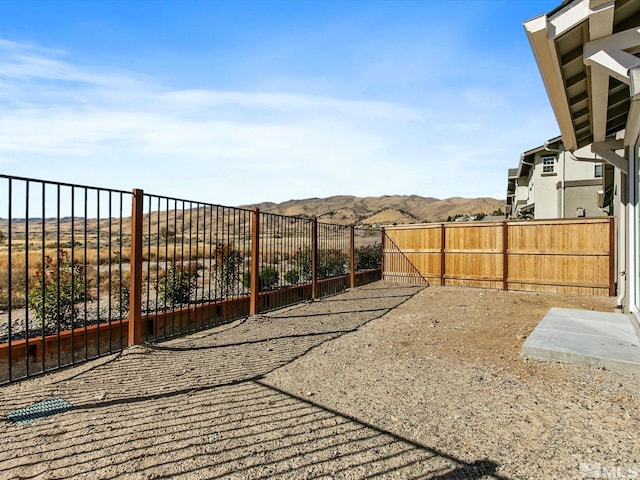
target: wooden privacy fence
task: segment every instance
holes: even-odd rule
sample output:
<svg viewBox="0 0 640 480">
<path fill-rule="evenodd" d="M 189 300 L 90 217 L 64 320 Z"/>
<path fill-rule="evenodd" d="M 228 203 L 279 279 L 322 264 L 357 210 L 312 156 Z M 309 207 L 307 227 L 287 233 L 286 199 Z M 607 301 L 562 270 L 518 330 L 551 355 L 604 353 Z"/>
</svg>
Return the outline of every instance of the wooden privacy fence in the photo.
<svg viewBox="0 0 640 480">
<path fill-rule="evenodd" d="M 587 219 L 498 222 L 443 223 L 386 227 L 383 233 L 383 277 L 385 281 L 407 283 L 432 283 L 513 290 L 610 296 L 615 295 L 614 218 L 608 217 Z"/>
</svg>

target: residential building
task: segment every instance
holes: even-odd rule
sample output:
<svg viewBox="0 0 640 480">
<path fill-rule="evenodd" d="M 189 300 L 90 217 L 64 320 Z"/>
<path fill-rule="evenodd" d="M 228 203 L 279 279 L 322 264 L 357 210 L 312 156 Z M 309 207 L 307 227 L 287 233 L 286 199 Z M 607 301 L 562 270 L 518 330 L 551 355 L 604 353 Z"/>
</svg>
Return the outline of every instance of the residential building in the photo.
<svg viewBox="0 0 640 480">
<path fill-rule="evenodd" d="M 615 187 L 611 192 L 612 203 L 615 207 L 618 244 L 617 249 L 617 303 L 637 321 L 640 316 L 640 55 L 640 0 L 566 0 L 550 12 L 523 23 L 559 126 L 564 147 L 577 158 L 589 158 L 596 154 L 614 170 Z"/>
<path fill-rule="evenodd" d="M 592 155 L 591 159 L 577 159 L 568 151 L 564 149 L 561 136 L 548 141 L 543 145 L 525 152 L 521 155 L 519 167 L 515 169 L 509 169 L 507 196 L 507 214 L 509 219 L 540 219 L 586 217 L 597 217 L 613 214 L 612 209 L 605 203 L 605 193 L 608 183 L 604 179 L 613 180 L 612 169 L 607 169 L 597 155 Z"/>
</svg>

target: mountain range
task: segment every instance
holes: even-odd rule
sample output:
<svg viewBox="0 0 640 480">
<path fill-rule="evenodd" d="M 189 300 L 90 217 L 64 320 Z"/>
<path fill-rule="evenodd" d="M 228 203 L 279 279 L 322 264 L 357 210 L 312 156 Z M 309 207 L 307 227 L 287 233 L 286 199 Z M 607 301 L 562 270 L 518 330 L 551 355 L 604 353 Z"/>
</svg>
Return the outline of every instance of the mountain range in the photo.
<svg viewBox="0 0 640 480">
<path fill-rule="evenodd" d="M 498 210 L 505 210 L 505 201 L 492 198 L 467 198 L 455 197 L 443 199 L 413 195 L 397 195 L 377 197 L 359 197 L 343 195 L 324 198 L 313 198 L 298 200 L 291 200 L 281 203 L 266 202 L 243 206 L 243 208 L 257 208 L 264 212 L 285 215 L 316 217 L 322 222 L 340 224 L 363 224 L 370 225 L 423 223 L 444 221 L 457 215 L 473 215 L 479 213 L 489 215 Z"/>
</svg>

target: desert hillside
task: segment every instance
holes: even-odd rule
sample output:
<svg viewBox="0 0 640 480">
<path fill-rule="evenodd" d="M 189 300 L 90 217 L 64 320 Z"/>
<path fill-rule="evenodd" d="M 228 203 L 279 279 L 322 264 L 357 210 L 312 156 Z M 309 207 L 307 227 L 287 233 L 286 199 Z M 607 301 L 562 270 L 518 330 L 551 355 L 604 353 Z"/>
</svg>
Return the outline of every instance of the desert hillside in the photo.
<svg viewBox="0 0 640 480">
<path fill-rule="evenodd" d="M 442 199 L 414 195 L 406 196 L 400 195 L 376 197 L 358 197 L 342 195 L 325 198 L 315 198 L 299 200 L 292 200 L 278 204 L 267 202 L 246 206 L 252 208 L 256 207 L 265 212 L 287 215 L 294 215 L 315 216 L 323 222 L 342 224 L 395 224 L 433 222 L 441 221 L 458 214 L 471 215 L 478 213 L 490 214 L 496 210 L 505 208 L 505 201 L 491 198 L 463 198 L 457 197 Z"/>
<path fill-rule="evenodd" d="M 504 210 L 504 201 L 490 198 L 468 199 L 457 197 L 442 200 L 411 195 L 407 196 L 393 195 L 395 196 L 371 197 L 337 196 L 319 199 L 292 200 L 278 204 L 267 202 L 244 206 L 240 208 L 259 208 L 261 212 L 293 216 L 316 217 L 322 222 L 346 225 L 354 224 L 381 225 L 438 222 L 457 215 L 472 215 L 478 213 L 490 214 L 499 209 Z M 171 225 L 176 224 L 180 228 L 198 222 L 198 218 L 204 218 L 212 214 L 209 206 L 198 211 L 189 209 L 181 210 L 170 210 L 168 214 Z M 146 213 L 143 220 L 145 231 L 159 232 L 166 223 L 167 213 L 152 212 L 150 219 Z M 98 229 L 104 233 L 111 228 L 113 232 L 118 232 L 120 228 L 119 223 L 102 218 L 98 224 L 95 218 L 88 218 L 86 222 L 87 231 L 95 233 Z M 62 217 L 60 221 L 61 234 L 64 239 L 72 229 L 72 217 Z M 28 221 L 30 235 L 37 235 L 42 229 L 42 219 L 32 218 Z M 25 229 L 25 219 L 15 218 L 12 224 L 12 232 L 19 237 Z M 44 222 L 45 228 L 49 235 L 54 235 L 57 227 L 57 219 L 48 217 Z M 85 228 L 84 217 L 76 216 L 73 221 L 73 227 L 76 232 L 81 231 Z M 123 232 L 128 235 L 130 231 L 130 217 L 124 215 L 122 225 Z M 7 232 L 8 224 L 7 219 L 0 219 L 0 233 Z M 235 224 L 236 220 L 232 218 L 226 218 L 227 225 Z M 248 215 L 244 221 L 250 221 Z"/>
</svg>

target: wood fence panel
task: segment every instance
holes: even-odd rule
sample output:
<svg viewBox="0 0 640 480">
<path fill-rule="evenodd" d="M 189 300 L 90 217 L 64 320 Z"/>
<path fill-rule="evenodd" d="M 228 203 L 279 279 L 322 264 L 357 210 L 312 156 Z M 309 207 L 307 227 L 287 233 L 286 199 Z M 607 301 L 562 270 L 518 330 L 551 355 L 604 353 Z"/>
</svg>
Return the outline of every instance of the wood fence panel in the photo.
<svg viewBox="0 0 640 480">
<path fill-rule="evenodd" d="M 609 218 L 561 221 L 508 222 L 509 234 L 508 257 L 509 289 L 561 293 L 600 295 L 609 295 L 611 288 L 610 256 L 612 249 L 610 230 L 612 226 Z"/>
<path fill-rule="evenodd" d="M 454 285 L 532 291 L 606 296 L 615 294 L 613 280 L 614 265 L 613 218 L 486 223 L 481 222 L 434 224 L 390 227 L 385 229 L 384 267 L 383 278 L 388 281 L 401 282 L 441 282 L 445 285 Z"/>
<path fill-rule="evenodd" d="M 471 229 L 469 224 L 452 223 L 443 225 L 446 230 L 445 237 L 445 285 L 469 286 L 491 288 L 498 288 L 502 286 L 503 263 L 503 223 L 491 223 L 473 224 Z"/>
</svg>

